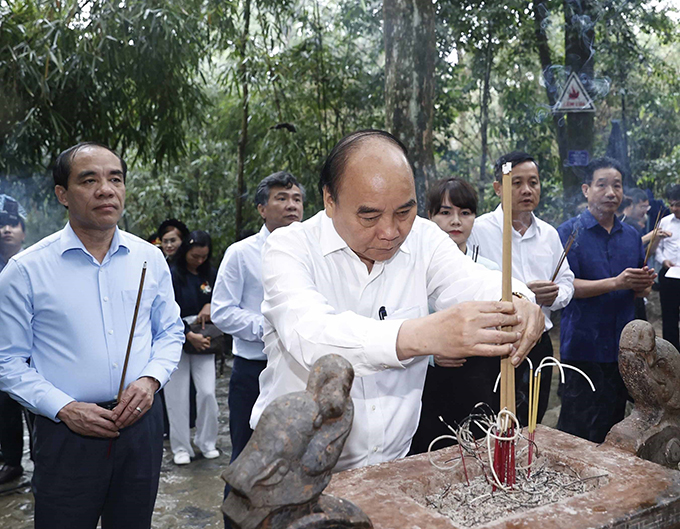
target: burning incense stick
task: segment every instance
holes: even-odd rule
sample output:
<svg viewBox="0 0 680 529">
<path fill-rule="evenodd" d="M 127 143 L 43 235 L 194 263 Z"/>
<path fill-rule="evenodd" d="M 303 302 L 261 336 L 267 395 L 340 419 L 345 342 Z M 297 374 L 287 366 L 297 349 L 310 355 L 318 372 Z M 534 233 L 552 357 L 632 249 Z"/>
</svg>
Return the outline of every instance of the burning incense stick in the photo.
<svg viewBox="0 0 680 529">
<path fill-rule="evenodd" d="M 515 468 L 515 424 L 516 420 L 515 385 L 515 371 L 509 356 L 501 359 L 500 392 L 500 400 L 499 429 L 495 444 L 495 451 L 493 463 L 493 470 L 501 485 L 511 487 L 515 484 L 516 475 Z M 503 173 L 502 188 L 503 230 L 502 255 L 502 300 L 512 302 L 512 163 L 505 163 L 502 168 Z M 503 330 L 509 331 L 512 327 L 504 327 Z"/>
<path fill-rule="evenodd" d="M 512 301 L 512 233 L 513 229 L 512 222 L 512 163 L 505 163 L 502 168 L 503 173 L 502 188 L 502 204 L 504 224 L 502 246 L 502 301 Z M 516 413 L 514 385 L 515 372 L 509 357 L 504 357 L 501 361 L 500 405 L 501 409 L 507 408 L 510 413 Z M 502 330 L 511 331 L 510 327 Z"/>
<path fill-rule="evenodd" d="M 145 261 L 143 265 L 137 297 L 130 332 L 124 364 L 117 398 L 117 401 L 120 402 L 123 390 L 131 349 L 141 299 L 147 268 L 147 262 Z"/>
<path fill-rule="evenodd" d="M 647 265 L 647 262 L 653 245 L 658 232 L 658 228 L 661 216 L 661 212 L 663 208 L 660 208 L 656 219 L 651 239 L 648 246 L 644 260 L 643 267 Z"/>
<path fill-rule="evenodd" d="M 572 232 L 569 238 L 556 267 L 552 276 L 551 282 L 554 282 L 564 261 L 567 256 L 570 249 L 575 239 L 575 232 Z"/>
</svg>

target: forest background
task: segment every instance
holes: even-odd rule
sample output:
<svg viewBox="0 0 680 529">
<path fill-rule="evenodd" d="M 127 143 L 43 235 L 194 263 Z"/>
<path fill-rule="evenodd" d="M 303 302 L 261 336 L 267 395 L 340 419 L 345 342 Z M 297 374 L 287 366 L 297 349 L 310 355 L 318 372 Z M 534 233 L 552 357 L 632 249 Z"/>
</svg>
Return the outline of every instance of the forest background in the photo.
<svg viewBox="0 0 680 529">
<path fill-rule="evenodd" d="M 556 225 L 573 213 L 579 193 L 579 167 L 569 166 L 568 150 L 585 149 L 591 158 L 607 153 L 612 127 L 619 131 L 629 170 L 625 183 L 651 189 L 658 197 L 680 174 L 680 51 L 677 1 L 599 0 L 488 1 L 374 0 L 0 0 L 0 192 L 12 195 L 26 207 L 28 242 L 34 242 L 63 226 L 67 216 L 54 197 L 50 167 L 59 152 L 81 140 L 103 141 L 128 160 L 127 203 L 121 227 L 147 239 L 164 218 L 178 217 L 192 229 L 205 229 L 213 235 L 217 256 L 245 230 L 258 230 L 261 223 L 252 201 L 258 180 L 277 170 L 290 170 L 307 188 L 306 218 L 323 207 L 317 187 L 319 168 L 337 139 L 359 128 L 388 128 L 402 138 L 413 152 L 420 203 L 427 184 L 435 178 L 463 176 L 480 191 L 480 214 L 498 204 L 491 188 L 493 160 L 511 149 L 524 149 L 536 156 L 541 169 L 542 201 L 538 214 Z M 568 115 L 551 112 L 570 72 L 578 73 L 594 101 L 596 113 Z"/>
</svg>

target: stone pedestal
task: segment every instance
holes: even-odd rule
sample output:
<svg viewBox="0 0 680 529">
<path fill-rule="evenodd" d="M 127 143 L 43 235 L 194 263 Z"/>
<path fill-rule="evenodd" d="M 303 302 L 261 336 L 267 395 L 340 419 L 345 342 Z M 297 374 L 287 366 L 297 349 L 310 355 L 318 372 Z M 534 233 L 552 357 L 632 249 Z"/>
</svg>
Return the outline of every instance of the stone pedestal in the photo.
<svg viewBox="0 0 680 529">
<path fill-rule="evenodd" d="M 558 503 L 537 507 L 475 528 L 503 528 L 507 529 L 530 528 L 608 528 L 653 529 L 680 527 L 680 472 L 641 459 L 610 445 L 597 445 L 573 436 L 538 425 L 536 440 L 543 458 L 549 461 L 567 464 L 583 477 L 606 475 L 599 488 Z M 326 493 L 352 501 L 368 515 L 376 529 L 465 529 L 425 504 L 424 496 L 438 492 L 446 483 L 465 480 L 460 468 L 452 472 L 443 472 L 431 466 L 426 453 L 389 463 L 342 472 L 334 475 Z M 457 447 L 442 449 L 437 455 L 453 458 L 459 453 Z M 468 471 L 475 473 L 475 465 L 468 465 Z"/>
</svg>

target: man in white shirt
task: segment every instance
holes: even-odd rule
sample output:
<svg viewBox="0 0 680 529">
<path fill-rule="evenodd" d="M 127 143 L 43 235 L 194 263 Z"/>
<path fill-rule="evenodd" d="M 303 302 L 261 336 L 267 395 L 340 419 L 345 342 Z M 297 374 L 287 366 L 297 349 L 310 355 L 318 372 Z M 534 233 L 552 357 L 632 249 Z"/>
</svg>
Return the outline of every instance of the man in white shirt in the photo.
<svg viewBox="0 0 680 529">
<path fill-rule="evenodd" d="M 535 369 L 542 359 L 554 355 L 549 333 L 553 325 L 550 318 L 551 312 L 561 309 L 570 302 L 574 292 L 573 283 L 574 277 L 565 258 L 554 281 L 551 280 L 563 252 L 563 247 L 556 229 L 533 214 L 540 201 L 541 187 L 538 166 L 533 157 L 524 152 L 514 151 L 501 156 L 495 163 L 495 175 L 494 190 L 499 197 L 502 191 L 502 166 L 508 162 L 512 163 L 512 210 L 513 222 L 512 245 L 513 277 L 525 283 L 536 296 L 536 301 L 542 308 L 545 324 L 544 335 L 528 355 Z M 494 211 L 483 215 L 476 219 L 468 244 L 478 244 L 480 255 L 490 259 L 500 266 L 502 261 L 503 211 L 500 205 Z M 529 366 L 527 362 L 518 367 L 516 375 L 516 397 L 518 417 L 522 425 L 528 425 L 528 411 Z M 539 423 L 547 408 L 550 390 L 551 370 L 542 371 L 538 413 Z"/>
<path fill-rule="evenodd" d="M 665 217 L 659 222 L 659 231 L 670 232 L 671 236 L 660 240 L 656 253 L 656 260 L 663 265 L 659 275 L 660 297 L 662 312 L 663 338 L 673 344 L 680 351 L 679 329 L 680 311 L 680 278 L 667 278 L 668 269 L 680 266 L 680 184 L 672 187 L 669 192 L 669 204 L 672 214 Z"/>
<path fill-rule="evenodd" d="M 261 277 L 261 249 L 270 233 L 279 228 L 301 220 L 303 212 L 304 189 L 290 173 L 281 171 L 264 178 L 258 186 L 255 197 L 255 203 L 264 223 L 259 233 L 231 245 L 226 251 L 218 272 L 211 303 L 211 319 L 216 326 L 233 337 L 234 364 L 230 381 L 228 400 L 230 415 L 230 433 L 232 444 L 231 461 L 235 460 L 248 442 L 252 433 L 249 423 L 251 411 L 259 393 L 258 377 L 266 366 L 267 358 L 263 352 L 264 344 L 262 340 L 264 321 L 261 311 L 263 296 Z"/>
<path fill-rule="evenodd" d="M 256 425 L 265 407 L 282 394 L 304 390 L 310 370 L 316 359 L 330 353 L 340 354 L 352 364 L 356 375 L 351 393 L 355 409 L 353 427 L 336 469 L 340 470 L 379 463 L 405 456 L 418 423 L 422 392 L 429 354 L 458 358 L 475 355 L 494 356 L 511 355 L 513 363 L 518 365 L 542 334 L 543 317 L 538 306 L 528 300 L 517 298 L 514 303 L 495 301 L 501 298 L 501 273 L 488 270 L 465 257 L 452 240 L 436 224 L 416 216 L 416 198 L 413 174 L 404 145 L 386 131 L 359 131 L 342 139 L 330 153 L 321 172 L 320 185 L 326 209 L 303 223 L 290 226 L 271 235 L 263 248 L 262 276 L 264 289 L 265 347 L 268 363 L 260 378 L 260 396 L 252 412 L 251 427 Z M 533 299 L 531 291 L 517 281 L 513 289 Z M 437 312 L 428 316 L 428 302 Z M 499 326 L 512 326 L 512 330 L 500 331 Z"/>
</svg>

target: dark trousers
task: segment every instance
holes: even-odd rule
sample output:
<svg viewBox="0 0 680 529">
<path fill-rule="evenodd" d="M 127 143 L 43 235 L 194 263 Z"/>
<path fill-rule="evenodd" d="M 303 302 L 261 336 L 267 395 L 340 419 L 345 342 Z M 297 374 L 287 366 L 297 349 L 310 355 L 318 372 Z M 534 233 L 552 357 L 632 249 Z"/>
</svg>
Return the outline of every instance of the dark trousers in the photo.
<svg viewBox="0 0 680 529">
<path fill-rule="evenodd" d="M 250 418 L 253 407 L 259 395 L 259 375 L 267 365 L 267 361 L 249 360 L 235 355 L 229 386 L 228 401 L 230 434 L 232 446 L 231 463 L 237 458 L 246 446 L 253 432 L 250 426 Z M 230 486 L 225 485 L 224 498 L 229 494 Z M 230 525 L 225 517 L 225 527 L 229 529 Z"/>
<path fill-rule="evenodd" d="M 6 393 L 0 391 L 0 450 L 2 450 L 5 462 L 8 466 L 20 466 L 23 453 L 23 433 L 22 410 L 21 405 Z"/>
<path fill-rule="evenodd" d="M 163 430 L 162 407 L 159 399 L 155 399 L 153 406 L 139 421 L 120 431 L 120 437 L 114 440 L 86 437 L 73 433 L 63 422 L 57 423 L 42 416 L 37 416 L 34 427 L 34 447 L 35 469 L 32 484 L 35 501 L 35 529 L 95 529 L 101 516 L 102 529 L 150 529 L 153 509 L 157 493 L 163 449 Z"/>
<path fill-rule="evenodd" d="M 515 379 L 516 407 L 516 414 L 521 426 L 524 427 L 528 426 L 529 377 L 530 373 L 529 363 L 525 361 L 516 368 Z M 541 369 L 541 381 L 539 391 L 537 423 L 540 423 L 547 410 L 550 392 L 552 375 L 552 368 L 545 367 Z M 529 353 L 528 357 L 533 364 L 535 371 L 540 363 L 544 358 L 553 356 L 553 349 L 551 340 L 548 332 L 544 332 L 540 340 Z"/>
<path fill-rule="evenodd" d="M 422 404 L 419 424 L 411 444 L 410 455 L 426 452 L 434 439 L 440 436 L 454 434 L 439 420 L 440 415 L 449 426 L 457 427 L 471 414 L 478 403 L 484 403 L 489 406 L 480 407 L 476 412 L 488 414 L 491 407 L 496 414 L 498 410 L 498 397 L 493 394 L 494 383 L 500 369 L 500 362 L 498 358 L 470 357 L 462 367 L 428 366 L 422 398 Z M 432 449 L 438 449 L 455 444 L 452 440 L 447 439 L 438 442 Z M 475 431 L 476 436 L 481 435 L 481 431 Z"/>
<path fill-rule="evenodd" d="M 583 376 L 571 370 L 565 370 L 565 382 L 562 393 L 562 404 L 557 429 L 597 443 L 602 443 L 612 426 L 623 420 L 628 394 L 618 369 L 618 363 L 608 363 L 569 361 L 565 362 L 584 371 L 591 379 L 597 391 L 593 392 L 590 386 Z"/>
<path fill-rule="evenodd" d="M 663 338 L 673 344 L 676 349 L 680 350 L 680 332 L 679 328 L 680 320 L 680 279 L 666 278 L 667 268 L 663 268 L 660 274 L 659 281 L 659 286 L 660 300 L 662 312 L 662 324 Z"/>
</svg>

